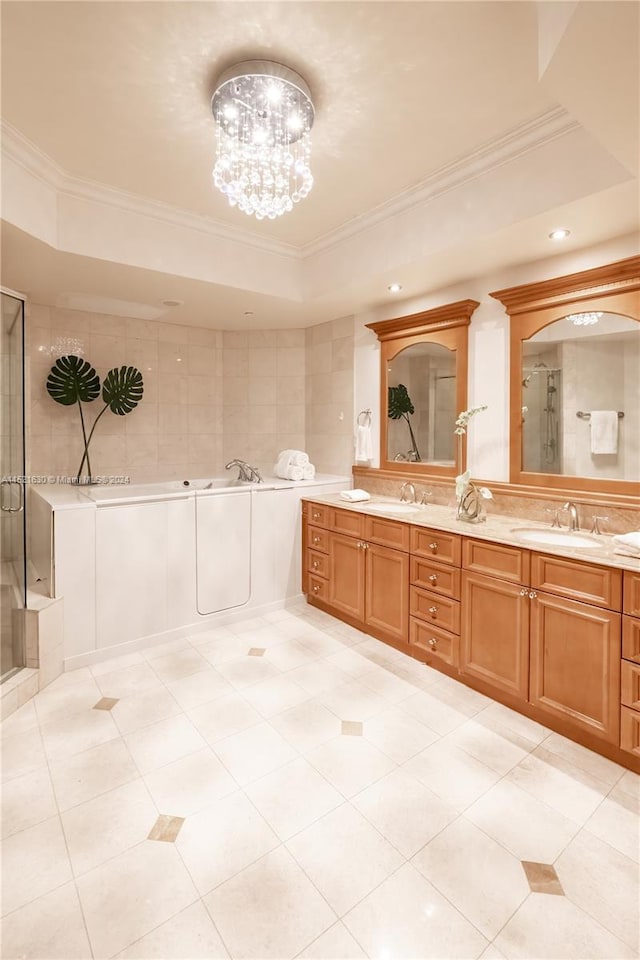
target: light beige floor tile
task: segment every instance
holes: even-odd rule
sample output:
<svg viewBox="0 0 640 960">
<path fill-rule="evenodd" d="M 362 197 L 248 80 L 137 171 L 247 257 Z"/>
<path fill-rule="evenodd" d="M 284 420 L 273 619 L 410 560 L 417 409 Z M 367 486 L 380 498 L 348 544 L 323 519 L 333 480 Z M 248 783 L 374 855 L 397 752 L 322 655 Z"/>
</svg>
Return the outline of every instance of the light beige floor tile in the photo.
<svg viewBox="0 0 640 960">
<path fill-rule="evenodd" d="M 0 820 L 3 839 L 17 832 L 39 823 L 56 815 L 58 811 L 49 772 L 47 767 L 41 767 L 34 771 L 6 782 L 3 786 L 0 795 Z"/>
<path fill-rule="evenodd" d="M 566 896 L 629 946 L 637 951 L 640 947 L 639 927 L 640 923 L 640 890 L 638 865 L 587 831 L 583 829 L 571 842 L 554 864 Z"/>
<path fill-rule="evenodd" d="M 277 715 L 271 721 L 272 726 L 297 750 L 304 753 L 339 735 L 341 721 L 322 704 L 314 700 L 302 704 Z"/>
<path fill-rule="evenodd" d="M 282 840 L 287 839 L 320 818 L 343 802 L 343 798 L 304 758 L 298 758 L 246 787 L 246 793 L 270 825 Z"/>
<path fill-rule="evenodd" d="M 0 753 L 0 760 L 3 782 L 26 774 L 46 765 L 47 760 L 39 728 L 36 727 L 2 740 L 2 747 Z"/>
<path fill-rule="evenodd" d="M 235 636 L 229 627 L 219 626 L 193 634 L 188 638 L 191 645 L 198 647 L 204 644 L 220 639 L 235 639 Z"/>
<path fill-rule="evenodd" d="M 1 848 L 2 860 L 2 915 L 8 913 L 73 879 L 60 819 L 56 816 L 37 825 L 15 834 L 2 842 Z"/>
<path fill-rule="evenodd" d="M 490 698 L 450 677 L 442 675 L 435 685 L 429 685 L 428 693 L 441 702 L 470 717 L 475 716 L 493 703 Z"/>
<path fill-rule="evenodd" d="M 350 720 L 363 721 L 381 713 L 388 708 L 389 703 L 385 698 L 357 680 L 350 680 L 319 696 L 318 699 L 342 720 Z"/>
<path fill-rule="evenodd" d="M 404 771 L 417 779 L 446 802 L 454 806 L 461 812 L 485 793 L 500 779 L 500 775 L 471 756 L 453 746 L 446 739 L 437 742 L 405 763 L 403 767 Z"/>
<path fill-rule="evenodd" d="M 382 667 L 376 667 L 359 676 L 359 680 L 391 703 L 398 703 L 416 694 L 417 690 L 414 685 L 398 677 L 388 670 Z"/>
<path fill-rule="evenodd" d="M 178 714 L 182 711 L 180 706 L 170 692 L 162 686 L 158 686 L 150 691 L 127 697 L 118 701 L 112 711 L 112 715 L 121 733 L 125 734 Z"/>
<path fill-rule="evenodd" d="M 513 913 L 529 894 L 529 887 L 520 861 L 462 816 L 426 845 L 412 860 L 413 865 L 468 919 L 490 940 L 496 936 Z"/>
<path fill-rule="evenodd" d="M 341 921 L 340 920 L 297 955 L 302 960 L 359 960 L 367 956 Z"/>
<path fill-rule="evenodd" d="M 363 674 L 371 671 L 372 666 L 370 661 L 360 653 L 351 649 L 342 649 L 342 650 L 327 657 L 326 663 L 334 666 L 348 675 L 355 678 L 362 676 Z"/>
<path fill-rule="evenodd" d="M 538 745 L 552 732 L 542 725 L 497 702 L 491 704 L 476 717 L 477 722 L 494 729 L 500 730 L 505 727 Z"/>
<path fill-rule="evenodd" d="M 403 863 L 403 858 L 351 804 L 345 803 L 288 841 L 287 847 L 304 870 L 329 903 L 338 916 L 342 916 Z"/>
<path fill-rule="evenodd" d="M 191 646 L 187 638 L 179 638 L 174 640 L 152 645 L 140 651 L 144 659 L 149 662 L 159 657 L 167 656 L 171 654 L 185 650 Z"/>
<path fill-rule="evenodd" d="M 204 748 L 206 743 L 186 715 L 179 715 L 139 729 L 125 735 L 124 738 L 136 764 L 141 773 L 148 773 L 175 760 Z"/>
<path fill-rule="evenodd" d="M 240 637 L 246 644 L 246 648 L 253 647 L 262 648 L 270 652 L 282 644 L 288 642 L 289 638 L 280 628 L 278 624 L 267 624 L 258 630 L 249 634 L 241 634 Z"/>
<path fill-rule="evenodd" d="M 104 660 L 89 667 L 89 671 L 94 678 L 139 664 L 146 662 L 141 653 L 135 652 Z"/>
<path fill-rule="evenodd" d="M 300 686 L 286 676 L 279 675 L 243 689 L 243 696 L 263 717 L 270 718 L 290 708 L 305 702 L 310 698 L 310 694 Z"/>
<path fill-rule="evenodd" d="M 364 736 L 379 749 L 397 763 L 403 763 L 420 752 L 439 739 L 439 735 L 397 707 L 392 707 L 380 714 L 367 720 L 364 725 Z"/>
<path fill-rule="evenodd" d="M 386 880 L 344 917 L 344 923 L 371 958 L 386 960 L 391 956 L 395 960 L 414 960 L 426 958 L 476 958 L 486 946 L 486 939 L 424 878 L 408 863 Z"/>
<path fill-rule="evenodd" d="M 2 951 L 4 957 L 32 960 L 89 960 L 92 955 L 74 883 L 67 883 L 17 910 L 2 920 Z"/>
<path fill-rule="evenodd" d="M 209 805 L 224 796 L 237 790 L 237 784 L 208 746 L 145 775 L 144 780 L 159 810 L 164 813 L 185 817 Z"/>
<path fill-rule="evenodd" d="M 214 960 L 214 958 L 227 958 L 228 954 L 214 925 L 207 911 L 200 901 L 188 907 L 124 950 L 116 955 L 119 960 L 187 960 Z"/>
<path fill-rule="evenodd" d="M 609 960 L 621 960 L 633 957 L 634 952 L 588 915 L 577 907 L 566 897 L 530 894 L 496 939 L 496 944 L 510 960 L 529 960 L 533 957 L 543 960 L 562 960 L 568 958 L 596 960 L 603 957 Z"/>
<path fill-rule="evenodd" d="M 447 804 L 416 780 L 400 770 L 395 770 L 354 797 L 352 803 L 406 858 L 411 857 L 458 816 L 457 809 Z"/>
<path fill-rule="evenodd" d="M 226 635 L 217 636 L 204 642 L 198 642 L 196 649 L 212 666 L 216 667 L 220 664 L 233 660 L 235 660 L 245 654 L 249 646 L 245 640 L 229 633 Z"/>
<path fill-rule="evenodd" d="M 310 763 L 346 797 L 351 797 L 397 767 L 393 761 L 362 737 L 349 737 L 341 736 L 320 746 L 306 755 Z"/>
<path fill-rule="evenodd" d="M 198 889 L 202 895 L 234 875 L 280 844 L 277 836 L 244 794 L 240 791 L 215 803 L 186 819 L 176 841 L 176 845 Z"/>
<path fill-rule="evenodd" d="M 502 780 L 465 812 L 465 816 L 519 859 L 552 864 L 580 828 L 576 824 L 513 784 Z"/>
<path fill-rule="evenodd" d="M 2 740 L 24 734 L 28 731 L 32 730 L 38 726 L 38 717 L 36 712 L 34 700 L 32 699 L 7 717 L 0 724 L 0 737 Z"/>
<path fill-rule="evenodd" d="M 289 743 L 274 729 L 268 723 L 263 722 L 214 744 L 212 748 L 238 783 L 243 786 L 276 769 L 296 757 L 296 753 Z"/>
<path fill-rule="evenodd" d="M 243 656 L 234 660 L 225 661 L 216 665 L 216 669 L 237 689 L 241 690 L 254 684 L 278 675 L 276 667 L 264 658 L 250 657 L 246 655 L 248 648 L 248 645 Z"/>
<path fill-rule="evenodd" d="M 575 766 L 556 754 L 548 752 L 542 746 L 537 748 L 510 771 L 506 779 L 530 793 L 566 817 L 582 825 L 597 808 L 610 789 L 608 784 L 594 777 L 583 769 Z"/>
<path fill-rule="evenodd" d="M 42 738 L 47 756 L 51 760 L 76 754 L 118 737 L 119 733 L 110 712 L 88 709 L 80 713 L 75 713 L 41 726 Z"/>
<path fill-rule="evenodd" d="M 286 672 L 303 665 L 312 663 L 317 659 L 315 654 L 302 644 L 294 640 L 286 640 L 278 644 L 267 650 L 266 656 L 267 660 L 275 666 L 279 671 Z"/>
<path fill-rule="evenodd" d="M 206 668 L 188 676 L 167 683 L 168 688 L 172 695 L 184 710 L 191 709 L 233 692 L 233 688 L 217 671 L 210 667 L 207 662 Z"/>
<path fill-rule="evenodd" d="M 279 623 L 285 620 L 291 619 L 292 617 L 291 613 L 283 608 L 263 614 L 263 619 L 270 623 Z"/>
<path fill-rule="evenodd" d="M 124 741 L 120 737 L 70 757 L 50 761 L 51 776 L 59 808 L 62 812 L 139 777 L 139 773 Z"/>
<path fill-rule="evenodd" d="M 79 805 L 61 814 L 68 849 L 75 877 L 79 876 L 146 839 L 158 815 L 158 811 L 142 780 L 135 780 L 109 792 Z"/>
<path fill-rule="evenodd" d="M 208 661 L 194 648 L 190 646 L 182 650 L 160 657 L 155 658 L 150 662 L 154 672 L 166 683 L 195 674 L 210 667 Z"/>
<path fill-rule="evenodd" d="M 306 945 L 335 923 L 336 917 L 309 880 L 283 847 L 266 856 L 217 888 L 205 898 L 205 903 L 231 955 L 236 958 L 270 958 L 285 960 L 292 958 Z M 247 904 L 251 904 L 251 924 L 247 923 Z"/>
<path fill-rule="evenodd" d="M 111 957 L 147 934 L 195 901 L 197 893 L 174 845 L 146 840 L 77 879 L 77 886 L 93 951 L 95 957 Z"/>
<path fill-rule="evenodd" d="M 344 645 L 336 638 L 331 636 L 323 630 L 312 627 L 308 627 L 302 631 L 297 639 L 311 651 L 320 657 L 325 658 L 344 650 Z"/>
<path fill-rule="evenodd" d="M 161 689 L 161 682 L 148 664 L 144 662 L 126 668 L 103 674 L 97 678 L 97 682 L 103 696 L 121 699 L 131 696 L 138 695 L 147 691 Z"/>
<path fill-rule="evenodd" d="M 421 691 L 403 701 L 401 708 L 440 735 L 445 735 L 465 723 L 468 718 L 466 714 L 457 710 L 433 696 L 429 692 Z"/>
<path fill-rule="evenodd" d="M 494 943 L 490 943 L 480 955 L 479 960 L 506 960 L 505 954 L 500 951 Z"/>
<path fill-rule="evenodd" d="M 640 821 L 637 803 L 630 795 L 614 787 L 609 795 L 600 805 L 584 826 L 587 830 L 623 854 L 634 860 L 636 863 L 640 862 Z"/>
<path fill-rule="evenodd" d="M 309 692 L 312 696 L 317 697 L 345 683 L 347 676 L 343 671 L 323 660 L 317 661 L 297 668 L 288 673 L 289 677 Z"/>
<path fill-rule="evenodd" d="M 502 776 L 527 757 L 533 746 L 531 742 L 505 727 L 499 732 L 483 725 L 475 719 L 471 719 L 447 736 L 447 742 L 462 750 Z"/>
<path fill-rule="evenodd" d="M 552 733 L 542 742 L 541 747 L 546 751 L 556 755 L 576 767 L 583 770 L 598 780 L 607 783 L 609 787 L 613 787 L 624 775 L 625 769 L 618 764 L 556 733 Z"/>
<path fill-rule="evenodd" d="M 623 794 L 640 805 L 640 776 L 627 769 L 616 785 L 616 795 Z"/>
<path fill-rule="evenodd" d="M 213 701 L 189 710 L 188 715 L 194 725 L 205 738 L 209 744 L 213 744 L 230 736 L 240 732 L 262 721 L 261 716 L 247 702 L 240 694 L 234 692 Z"/>
<path fill-rule="evenodd" d="M 253 617 L 235 622 L 229 625 L 229 629 L 233 632 L 235 636 L 241 637 L 247 634 L 253 634 L 262 629 L 269 626 L 268 622 L 260 617 Z"/>
<path fill-rule="evenodd" d="M 35 696 L 34 701 L 38 718 L 41 724 L 52 722 L 91 708 L 100 698 L 102 694 L 96 681 L 92 678 L 74 683 L 64 682 L 64 675 Z"/>
</svg>

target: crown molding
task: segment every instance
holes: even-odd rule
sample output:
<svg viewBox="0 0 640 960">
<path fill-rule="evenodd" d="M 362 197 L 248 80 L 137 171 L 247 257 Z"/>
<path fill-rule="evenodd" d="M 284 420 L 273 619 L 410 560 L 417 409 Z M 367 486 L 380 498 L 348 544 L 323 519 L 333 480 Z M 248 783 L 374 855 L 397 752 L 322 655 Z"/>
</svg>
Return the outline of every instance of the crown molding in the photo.
<svg viewBox="0 0 640 960">
<path fill-rule="evenodd" d="M 527 155 L 535 150 L 580 128 L 580 124 L 572 118 L 563 107 L 555 107 L 533 119 L 514 127 L 506 134 L 489 141 L 479 148 L 436 170 L 426 179 L 371 210 L 299 248 L 303 257 L 308 258 L 326 251 L 372 226 L 401 214 L 408 209 L 416 207 L 481 177 L 500 166 Z"/>
</svg>

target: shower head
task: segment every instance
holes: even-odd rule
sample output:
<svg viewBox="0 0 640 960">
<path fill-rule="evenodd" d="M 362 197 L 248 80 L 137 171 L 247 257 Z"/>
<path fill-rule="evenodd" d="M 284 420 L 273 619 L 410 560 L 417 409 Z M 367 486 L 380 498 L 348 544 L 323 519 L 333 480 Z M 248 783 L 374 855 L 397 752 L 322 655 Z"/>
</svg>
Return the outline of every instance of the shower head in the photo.
<svg viewBox="0 0 640 960">
<path fill-rule="evenodd" d="M 526 388 L 528 387 L 532 374 L 529 374 L 527 377 L 522 380 L 522 386 Z"/>
</svg>

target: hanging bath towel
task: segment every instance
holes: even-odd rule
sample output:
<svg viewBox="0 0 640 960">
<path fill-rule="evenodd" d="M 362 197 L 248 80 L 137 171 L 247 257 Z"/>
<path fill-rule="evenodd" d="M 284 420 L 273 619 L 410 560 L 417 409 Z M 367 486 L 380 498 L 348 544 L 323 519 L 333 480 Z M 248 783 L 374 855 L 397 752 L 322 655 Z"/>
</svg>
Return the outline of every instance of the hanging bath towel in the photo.
<svg viewBox="0 0 640 960">
<path fill-rule="evenodd" d="M 605 455 L 618 454 L 618 416 L 615 410 L 591 411 L 591 454 Z"/>
</svg>

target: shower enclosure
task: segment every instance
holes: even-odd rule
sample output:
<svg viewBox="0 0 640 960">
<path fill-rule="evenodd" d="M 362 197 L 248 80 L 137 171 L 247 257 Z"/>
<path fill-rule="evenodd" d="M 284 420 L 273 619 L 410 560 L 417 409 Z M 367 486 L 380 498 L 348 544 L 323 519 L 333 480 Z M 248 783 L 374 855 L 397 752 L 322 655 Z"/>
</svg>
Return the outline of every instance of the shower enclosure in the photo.
<svg viewBox="0 0 640 960">
<path fill-rule="evenodd" d="M 562 473 L 562 448 L 560 427 L 562 418 L 562 371 L 560 367 L 551 367 L 540 361 L 532 367 L 523 369 L 522 392 L 523 406 L 522 410 L 523 428 L 523 469 L 534 472 Z"/>
<path fill-rule="evenodd" d="M 23 620 L 22 612 L 26 606 L 25 444 L 24 362 L 24 302 L 19 296 L 3 291 L 1 295 L 2 321 L 0 348 L 0 640 L 0 680 L 4 681 L 24 665 Z"/>
</svg>

